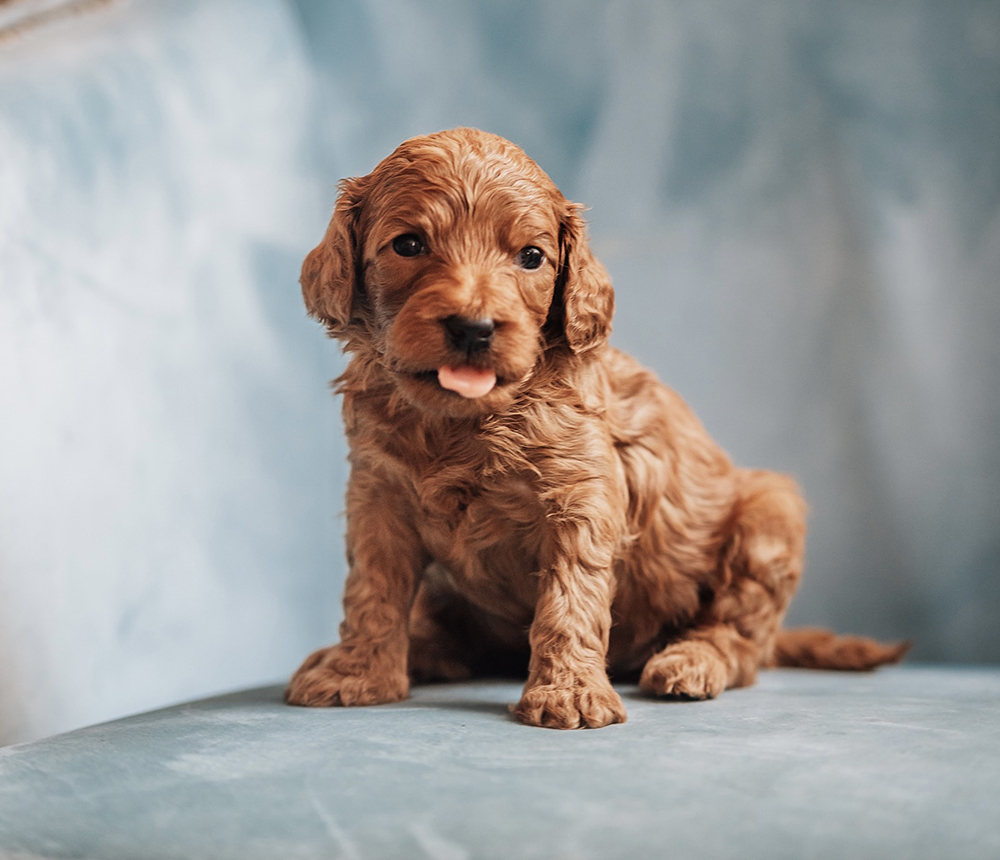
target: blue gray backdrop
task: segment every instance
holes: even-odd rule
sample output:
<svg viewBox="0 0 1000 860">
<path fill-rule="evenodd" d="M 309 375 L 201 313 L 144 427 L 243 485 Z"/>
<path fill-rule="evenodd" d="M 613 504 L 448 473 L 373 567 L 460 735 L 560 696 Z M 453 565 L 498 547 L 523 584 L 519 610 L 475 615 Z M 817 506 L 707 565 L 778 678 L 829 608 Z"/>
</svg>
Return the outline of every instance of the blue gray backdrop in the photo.
<svg viewBox="0 0 1000 860">
<path fill-rule="evenodd" d="M 363 173 L 408 136 L 457 125 L 481 126 L 522 144 L 571 198 L 589 204 L 593 244 L 615 279 L 619 303 L 614 339 L 682 393 L 739 463 L 787 470 L 801 480 L 812 509 L 807 573 L 789 620 L 914 641 L 914 659 L 996 662 L 1000 651 L 1000 3 L 957 0 L 681 0 L 493 2 L 248 0 L 135 0 L 105 7 L 0 44 L 0 742 L 24 739 L 215 691 L 281 679 L 311 649 L 334 639 L 344 567 L 339 514 L 345 469 L 337 406 L 325 387 L 342 360 L 302 310 L 296 282 L 300 260 L 322 234 L 340 176 Z"/>
</svg>

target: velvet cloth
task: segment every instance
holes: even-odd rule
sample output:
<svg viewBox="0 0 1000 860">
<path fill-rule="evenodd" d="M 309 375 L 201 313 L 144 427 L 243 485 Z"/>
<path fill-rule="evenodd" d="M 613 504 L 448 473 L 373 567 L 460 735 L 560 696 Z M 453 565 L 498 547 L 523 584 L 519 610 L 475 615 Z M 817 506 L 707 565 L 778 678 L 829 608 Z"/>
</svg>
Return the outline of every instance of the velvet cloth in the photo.
<svg viewBox="0 0 1000 860">
<path fill-rule="evenodd" d="M 1000 854 L 1000 730 L 1000 670 L 900 666 L 865 675 L 783 670 L 765 672 L 756 686 L 701 703 L 652 701 L 622 686 L 629 722 L 602 729 L 565 732 L 521 726 L 507 712 L 521 691 L 518 684 L 487 682 L 417 688 L 407 703 L 356 709 L 298 709 L 281 704 L 279 687 L 255 689 L 141 715 L 0 751 L 0 857 L 93 860 L 287 860 L 369 858 L 644 860 L 648 858 L 741 858 L 745 860 L 993 858 Z"/>
</svg>

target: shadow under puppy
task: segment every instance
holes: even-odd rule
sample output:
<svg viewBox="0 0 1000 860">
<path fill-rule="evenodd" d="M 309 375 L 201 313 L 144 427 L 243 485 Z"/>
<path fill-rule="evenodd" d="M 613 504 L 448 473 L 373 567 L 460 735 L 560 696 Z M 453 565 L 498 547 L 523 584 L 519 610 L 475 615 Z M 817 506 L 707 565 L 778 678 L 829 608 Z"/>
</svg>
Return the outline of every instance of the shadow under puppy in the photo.
<svg viewBox="0 0 1000 860">
<path fill-rule="evenodd" d="M 477 130 L 457 129 L 407 140 L 365 177 L 344 180 L 325 239 L 303 263 L 302 286 L 307 308 L 352 357 L 339 382 L 352 468 L 347 493 L 347 575 L 340 643 L 310 655 L 289 683 L 286 700 L 297 705 L 365 705 L 404 699 L 411 680 L 460 679 L 485 666 L 525 662 L 529 676 L 514 714 L 527 724 L 559 728 L 596 727 L 626 720 L 625 709 L 607 674 L 640 672 L 640 686 L 651 694 L 703 699 L 754 681 L 758 668 L 774 664 L 864 670 L 900 659 L 906 648 L 815 630 L 782 631 L 780 626 L 802 569 L 805 506 L 792 480 L 779 474 L 735 468 L 676 393 L 607 342 L 614 302 L 610 278 L 588 248 L 580 205 L 568 202 L 541 169 L 510 141 Z"/>
</svg>

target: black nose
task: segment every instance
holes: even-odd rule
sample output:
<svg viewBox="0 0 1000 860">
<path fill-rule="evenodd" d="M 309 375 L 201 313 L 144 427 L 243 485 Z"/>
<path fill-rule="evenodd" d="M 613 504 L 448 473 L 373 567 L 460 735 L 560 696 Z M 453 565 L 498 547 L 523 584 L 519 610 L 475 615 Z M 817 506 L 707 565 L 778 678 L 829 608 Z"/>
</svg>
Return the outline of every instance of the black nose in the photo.
<svg viewBox="0 0 1000 860">
<path fill-rule="evenodd" d="M 495 323 L 491 318 L 474 320 L 456 316 L 451 316 L 442 320 L 450 342 L 455 349 L 468 353 L 484 350 L 490 346 L 495 330 Z"/>
</svg>

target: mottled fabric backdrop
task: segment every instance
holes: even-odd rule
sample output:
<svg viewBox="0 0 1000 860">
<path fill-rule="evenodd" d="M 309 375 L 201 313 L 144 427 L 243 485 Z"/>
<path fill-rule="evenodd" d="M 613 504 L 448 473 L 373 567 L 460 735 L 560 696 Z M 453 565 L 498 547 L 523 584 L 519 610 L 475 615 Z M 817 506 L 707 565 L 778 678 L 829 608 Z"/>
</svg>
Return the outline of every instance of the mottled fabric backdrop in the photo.
<svg viewBox="0 0 1000 860">
<path fill-rule="evenodd" d="M 956 0 L 708 0 L 490 2 L 135 0 L 102 8 L 0 44 L 0 742 L 20 740 L 220 690 L 281 679 L 309 650 L 334 639 L 344 564 L 339 514 L 346 468 L 336 403 L 325 388 L 342 360 L 302 310 L 296 282 L 300 260 L 322 234 L 340 176 L 361 174 L 408 136 L 458 125 L 480 126 L 519 142 L 572 198 L 588 205 L 594 247 L 614 277 L 619 302 L 614 339 L 682 393 L 738 463 L 787 470 L 801 481 L 812 509 L 807 574 L 789 620 L 914 641 L 915 660 L 1000 661 L 1000 3 Z"/>
</svg>

